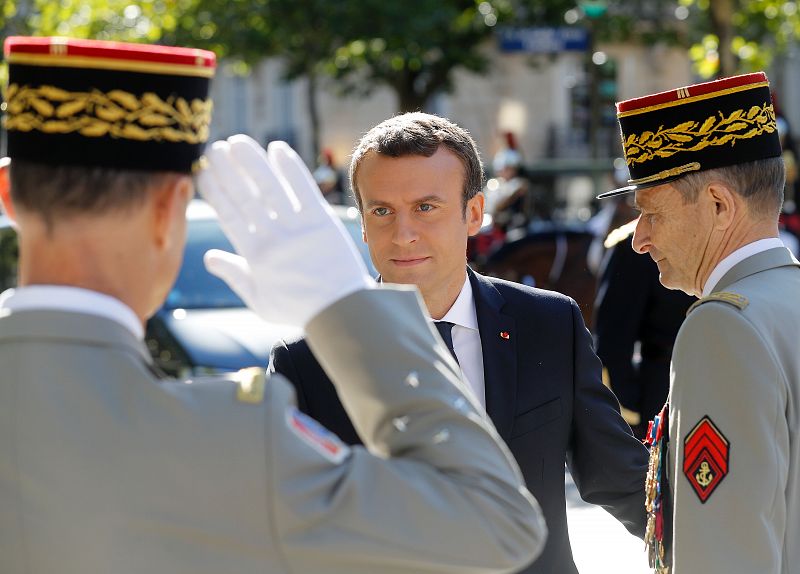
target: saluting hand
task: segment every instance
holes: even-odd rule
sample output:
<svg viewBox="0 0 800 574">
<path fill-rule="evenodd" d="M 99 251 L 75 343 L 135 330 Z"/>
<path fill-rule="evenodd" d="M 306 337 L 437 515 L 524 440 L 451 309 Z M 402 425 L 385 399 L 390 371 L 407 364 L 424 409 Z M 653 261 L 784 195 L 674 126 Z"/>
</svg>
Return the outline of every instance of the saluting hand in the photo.
<svg viewBox="0 0 800 574">
<path fill-rule="evenodd" d="M 212 249 L 205 256 L 205 265 L 210 272 L 224 280 L 248 306 L 266 321 L 303 327 L 319 312 L 339 299 L 358 290 L 376 286 L 343 226 L 327 204 L 301 158 L 285 142 L 271 142 L 266 152 L 249 136 L 237 135 L 225 141 L 215 141 L 206 154 L 209 166 L 197 177 L 200 193 L 217 212 L 223 229 L 239 255 Z"/>
</svg>

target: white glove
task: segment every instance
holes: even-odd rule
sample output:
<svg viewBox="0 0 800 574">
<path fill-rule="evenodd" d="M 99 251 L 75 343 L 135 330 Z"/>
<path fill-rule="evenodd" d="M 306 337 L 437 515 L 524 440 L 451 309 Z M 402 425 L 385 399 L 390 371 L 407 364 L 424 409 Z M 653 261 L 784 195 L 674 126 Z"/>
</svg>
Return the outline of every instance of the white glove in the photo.
<svg viewBox="0 0 800 574">
<path fill-rule="evenodd" d="M 318 313 L 336 301 L 355 291 L 375 287 L 375 281 L 369 276 L 364 263 L 343 226 L 321 195 L 317 186 L 300 157 L 285 142 L 272 142 L 266 152 L 248 136 L 236 135 L 225 141 L 216 141 L 206 153 L 209 165 L 198 177 L 198 186 L 201 194 L 218 213 L 222 228 L 239 255 L 212 249 L 204 255 L 207 270 L 223 280 L 265 321 L 303 327 Z"/>
</svg>

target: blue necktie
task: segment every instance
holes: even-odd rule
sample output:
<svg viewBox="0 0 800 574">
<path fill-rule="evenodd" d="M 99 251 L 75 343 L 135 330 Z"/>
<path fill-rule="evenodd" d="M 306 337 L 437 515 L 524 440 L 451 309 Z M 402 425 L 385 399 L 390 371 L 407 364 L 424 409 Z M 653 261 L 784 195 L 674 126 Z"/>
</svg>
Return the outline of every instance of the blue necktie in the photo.
<svg viewBox="0 0 800 574">
<path fill-rule="evenodd" d="M 436 321 L 435 325 L 442 339 L 445 343 L 451 354 L 458 364 L 458 358 L 455 352 L 452 337 L 452 331 L 453 323 L 445 321 Z"/>
</svg>

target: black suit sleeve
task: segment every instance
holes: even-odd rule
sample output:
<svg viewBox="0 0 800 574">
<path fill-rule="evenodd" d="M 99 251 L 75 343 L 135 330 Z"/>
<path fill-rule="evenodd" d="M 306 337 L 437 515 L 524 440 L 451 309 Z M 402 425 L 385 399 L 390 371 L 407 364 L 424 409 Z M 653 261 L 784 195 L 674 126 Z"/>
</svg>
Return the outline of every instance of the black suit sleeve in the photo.
<svg viewBox="0 0 800 574">
<path fill-rule="evenodd" d="M 299 409 L 313 418 L 348 444 L 353 445 L 362 443 L 339 398 L 336 388 L 316 359 L 304 338 L 293 341 L 279 341 L 272 349 L 268 372 L 281 374 L 292 384 L 295 390 Z"/>
<path fill-rule="evenodd" d="M 585 326 L 579 308 L 572 302 L 573 338 L 574 407 L 571 445 L 567 459 L 568 465 L 582 498 L 587 502 L 602 506 L 614 516 L 633 534 L 643 538 L 646 524 L 644 485 L 648 461 L 648 451 L 631 433 L 630 428 L 620 414 L 616 398 L 601 382 L 601 363 L 592 350 L 591 336 Z"/>
<path fill-rule="evenodd" d="M 273 347 L 270 354 L 270 361 L 267 369 L 269 373 L 278 373 L 282 375 L 291 382 L 295 389 L 298 407 L 303 413 L 308 413 L 308 403 L 305 392 L 303 381 L 295 365 L 290 352 L 285 341 L 280 339 Z"/>
</svg>

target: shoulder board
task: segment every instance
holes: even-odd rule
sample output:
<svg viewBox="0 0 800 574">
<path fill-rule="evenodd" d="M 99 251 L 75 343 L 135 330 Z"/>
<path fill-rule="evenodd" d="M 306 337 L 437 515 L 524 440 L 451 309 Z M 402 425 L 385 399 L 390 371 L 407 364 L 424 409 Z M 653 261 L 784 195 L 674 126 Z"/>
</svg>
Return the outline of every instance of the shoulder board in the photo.
<svg viewBox="0 0 800 574">
<path fill-rule="evenodd" d="M 748 299 L 742 295 L 730 292 L 717 292 L 700 299 L 690 306 L 687 311 L 687 315 L 693 311 L 697 307 L 707 302 L 716 301 L 727 303 L 739 309 L 740 311 L 745 309 L 749 303 Z"/>
<path fill-rule="evenodd" d="M 233 380 L 237 386 L 236 393 L 236 397 L 239 402 L 251 404 L 259 404 L 263 402 L 266 380 L 265 369 L 257 367 L 249 367 L 251 368 L 241 369 L 233 376 Z"/>
<path fill-rule="evenodd" d="M 604 247 L 608 249 L 612 247 L 631 236 L 634 233 L 638 219 L 637 218 L 610 232 L 604 242 Z"/>
</svg>

